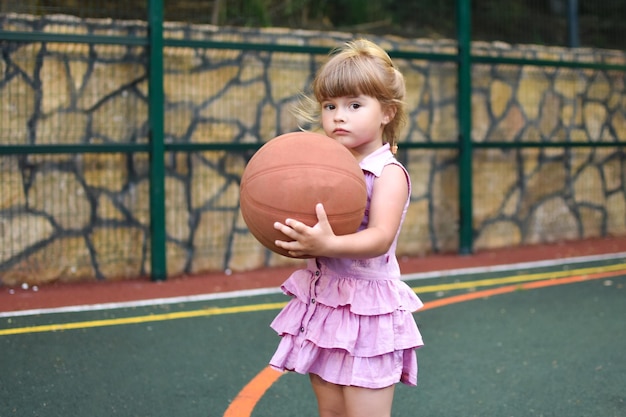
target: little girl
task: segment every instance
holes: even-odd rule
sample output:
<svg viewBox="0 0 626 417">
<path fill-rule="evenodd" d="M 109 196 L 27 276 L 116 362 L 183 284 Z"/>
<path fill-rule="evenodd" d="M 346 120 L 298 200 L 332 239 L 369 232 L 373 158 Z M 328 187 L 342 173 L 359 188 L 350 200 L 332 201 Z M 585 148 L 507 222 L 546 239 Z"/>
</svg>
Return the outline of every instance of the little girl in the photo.
<svg viewBox="0 0 626 417">
<path fill-rule="evenodd" d="M 408 207 L 411 192 L 409 174 L 395 158 L 395 139 L 406 118 L 403 101 L 405 93 L 404 79 L 384 50 L 369 41 L 358 40 L 346 44 L 335 52 L 317 74 L 312 84 L 316 114 L 326 135 L 338 141 L 351 151 L 364 172 L 368 195 L 366 211 L 360 227 L 356 233 L 338 236 L 334 234 L 322 205 L 315 206 L 318 222 L 313 228 L 290 218 L 274 226 L 293 241 L 276 241 L 276 245 L 297 257 L 308 256 L 307 267 L 292 274 L 281 287 L 292 299 L 270 325 L 283 338 L 269 364 L 279 370 L 288 370 L 309 375 L 317 400 L 320 417 L 390 417 L 395 383 L 400 382 L 410 385 L 417 384 L 417 360 L 415 350 L 424 344 L 412 314 L 424 304 L 402 280 L 395 252 L 398 235 Z"/>
</svg>

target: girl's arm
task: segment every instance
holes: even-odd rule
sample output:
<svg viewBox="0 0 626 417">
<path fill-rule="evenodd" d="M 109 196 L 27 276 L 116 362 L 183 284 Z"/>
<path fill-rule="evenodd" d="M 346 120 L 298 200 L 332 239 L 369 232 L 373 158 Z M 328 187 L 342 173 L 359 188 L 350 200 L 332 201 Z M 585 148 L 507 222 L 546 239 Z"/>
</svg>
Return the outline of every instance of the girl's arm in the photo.
<svg viewBox="0 0 626 417">
<path fill-rule="evenodd" d="M 277 240 L 276 245 L 289 251 L 291 256 L 300 257 L 304 256 L 344 258 L 372 258 L 386 253 L 393 242 L 400 224 L 402 214 L 408 195 L 408 184 L 405 172 L 402 168 L 394 164 L 390 164 L 385 167 L 380 177 L 375 179 L 373 188 L 369 214 L 369 223 L 366 229 L 352 234 L 339 236 L 335 235 L 328 221 L 327 216 L 322 205 L 318 204 L 316 208 L 318 223 L 312 227 L 292 219 L 287 219 L 284 224 L 279 222 L 275 223 L 275 228 L 294 241 L 289 242 Z"/>
</svg>

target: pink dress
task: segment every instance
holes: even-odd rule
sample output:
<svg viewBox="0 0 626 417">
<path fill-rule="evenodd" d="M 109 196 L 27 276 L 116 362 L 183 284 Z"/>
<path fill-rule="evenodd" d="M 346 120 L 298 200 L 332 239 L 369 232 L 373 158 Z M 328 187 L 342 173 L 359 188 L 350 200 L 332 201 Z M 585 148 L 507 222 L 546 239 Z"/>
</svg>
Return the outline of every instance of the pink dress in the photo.
<svg viewBox="0 0 626 417">
<path fill-rule="evenodd" d="M 317 374 L 323 379 L 336 384 L 375 388 L 382 388 L 401 382 L 411 386 L 417 384 L 417 359 L 415 349 L 424 345 L 412 313 L 424 305 L 405 282 L 400 280 L 400 271 L 395 252 L 397 235 L 387 254 L 375 258 L 354 260 L 350 259 L 328 258 L 308 259 L 306 268 L 293 273 L 282 285 L 283 292 L 292 298 L 270 325 L 282 338 L 270 364 L 274 369 Z M 386 144 L 359 163 L 364 172 L 368 193 L 368 203 L 360 229 L 367 228 L 369 204 L 374 180 L 388 164 L 398 164 Z M 407 197 L 402 219 L 403 221 L 410 201 Z"/>
</svg>

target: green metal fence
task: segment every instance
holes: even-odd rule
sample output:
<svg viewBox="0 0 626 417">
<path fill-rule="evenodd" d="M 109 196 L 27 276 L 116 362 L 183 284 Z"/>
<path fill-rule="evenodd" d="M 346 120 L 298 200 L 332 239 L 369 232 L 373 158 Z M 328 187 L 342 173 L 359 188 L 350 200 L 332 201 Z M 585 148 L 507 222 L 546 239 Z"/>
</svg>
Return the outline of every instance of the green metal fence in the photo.
<svg viewBox="0 0 626 417">
<path fill-rule="evenodd" d="M 318 36 L 305 45 L 281 40 L 288 32 L 254 32 L 254 43 L 232 29 L 217 30 L 219 38 L 197 36 L 186 23 L 168 25 L 163 0 L 149 0 L 145 11 L 135 9 L 132 13 L 146 14 L 145 24 L 124 20 L 129 16 L 107 2 L 110 17 L 124 21 L 121 28 L 105 20 L 70 16 L 56 21 L 53 13 L 66 11 L 50 7 L 30 10 L 25 3 L 0 7 L 0 40 L 3 53 L 2 114 L 0 133 L 0 156 L 5 198 L 0 207 L 4 242 L 23 240 L 23 244 L 0 248 L 0 274 L 17 270 L 16 281 L 47 263 L 36 255 L 44 246 L 57 248 L 50 253 L 84 259 L 95 278 L 149 275 L 157 281 L 174 274 L 229 268 L 230 258 L 249 255 L 244 244 L 241 255 L 227 251 L 216 262 L 202 261 L 218 243 L 209 236 L 228 225 L 230 233 L 220 234 L 219 244 L 232 247 L 247 234 L 237 217 L 238 203 L 232 192 L 245 161 L 264 141 L 290 128 L 285 111 L 310 78 L 337 38 Z M 626 172 L 623 130 L 617 129 L 626 118 L 623 53 L 599 60 L 580 59 L 574 51 L 569 59 L 540 52 L 497 54 L 472 46 L 472 4 L 459 0 L 446 5 L 456 12 L 456 40 L 426 49 L 417 42 L 381 39 L 394 59 L 402 63 L 404 73 L 415 70 L 415 77 L 455 71 L 456 93 L 453 98 L 439 98 L 436 85 L 420 96 L 410 128 L 401 144 L 399 157 L 410 167 L 421 167 L 424 159 L 435 168 L 428 171 L 432 181 L 442 181 L 437 190 L 427 189 L 413 199 L 428 206 L 425 212 L 432 218 L 428 225 L 407 229 L 427 235 L 427 249 L 406 249 L 407 256 L 454 249 L 460 253 L 472 253 L 481 235 L 479 228 L 508 222 L 523 230 L 534 207 L 506 195 L 501 206 L 487 215 L 475 214 L 476 198 L 503 175 L 495 170 L 479 180 L 475 179 L 477 161 L 517 164 L 522 172 L 499 190 L 511 194 L 532 188 L 531 179 L 536 172 L 550 183 L 550 163 L 555 162 L 565 167 L 566 174 L 554 174 L 562 188 L 537 192 L 545 197 L 558 194 L 567 203 L 575 180 L 586 175 L 585 167 L 597 167 L 602 184 L 610 169 Z M 598 71 L 586 85 L 602 78 L 608 86 L 606 122 L 584 140 L 576 140 L 576 125 L 555 127 L 537 139 L 521 127 L 513 138 L 498 132 L 498 123 L 512 123 L 516 109 L 509 104 L 503 116 L 494 115 L 491 103 L 487 113 L 497 124 L 481 138 L 476 137 L 475 97 L 489 94 L 494 101 L 498 88 L 475 85 L 478 71 L 492 71 L 496 79 L 504 76 L 492 68 L 497 65 L 515 72 L 526 71 L 521 78 L 578 77 L 586 71 Z M 184 92 L 191 99 L 179 100 L 171 96 L 179 65 L 191 74 L 209 67 L 216 78 L 198 80 L 197 90 L 211 90 L 215 96 L 233 94 L 220 83 L 221 73 L 234 70 L 241 95 L 230 110 L 244 112 L 246 94 L 265 88 L 264 107 L 251 110 L 247 117 L 256 123 L 254 128 L 228 118 L 228 109 L 212 109 L 211 94 L 193 90 Z M 286 80 L 295 90 L 286 95 L 240 69 L 275 60 L 283 72 L 292 60 L 307 71 L 304 79 Z M 610 210 L 590 199 L 570 205 L 576 212 L 589 209 L 598 220 L 596 232 L 586 233 L 582 222 L 564 223 L 578 230 L 555 237 L 564 239 L 623 232 L 619 223 L 616 229 L 607 224 Z M 418 136 L 421 118 L 435 99 L 445 108 L 454 108 L 448 120 Z M 107 250 L 98 247 L 97 233 L 107 233 L 112 253 L 137 253 L 144 262 L 116 260 L 123 267 L 107 270 Z M 49 232 L 35 238 L 23 230 L 36 226 L 19 227 L 25 212 Z M 195 202 L 198 187 L 222 187 L 222 197 Z M 108 92 L 106 83 L 93 86 L 89 81 L 94 73 L 125 80 Z M 622 201 L 626 193 L 624 174 L 620 182 L 607 184 L 604 200 L 619 193 Z M 220 184 L 206 185 L 194 176 L 200 170 L 220 173 Z M 186 216 L 168 215 L 168 202 L 178 193 L 176 204 L 186 205 Z M 51 64 L 68 77 L 57 82 L 41 79 Z M 82 272 L 60 267 L 50 278 Z M 65 214 L 51 205 L 54 198 L 64 198 Z M 67 98 L 55 103 L 56 89 L 63 89 Z M 194 120 L 179 129 L 174 117 Z M 147 192 L 148 208 L 136 196 Z M 8 195 L 16 187 L 27 191 L 12 197 Z M 425 180 L 414 170 L 414 185 Z M 583 118 L 594 110 L 592 97 L 588 112 L 575 117 Z M 175 269 L 167 262 L 173 258 L 181 260 Z M 65 30 L 79 21 L 80 31 Z M 275 262 L 266 252 L 263 265 Z M 540 235 L 521 243 L 543 241 Z M 202 131 L 208 139 L 193 139 Z M 206 207 L 224 216 L 207 214 Z M 539 104 L 553 96 L 541 95 Z M 560 103 L 561 113 L 571 106 Z M 97 57 L 95 61 L 84 60 L 82 56 Z M 248 82 L 258 87 L 246 90 Z M 442 242 L 453 233 L 451 242 Z"/>
</svg>

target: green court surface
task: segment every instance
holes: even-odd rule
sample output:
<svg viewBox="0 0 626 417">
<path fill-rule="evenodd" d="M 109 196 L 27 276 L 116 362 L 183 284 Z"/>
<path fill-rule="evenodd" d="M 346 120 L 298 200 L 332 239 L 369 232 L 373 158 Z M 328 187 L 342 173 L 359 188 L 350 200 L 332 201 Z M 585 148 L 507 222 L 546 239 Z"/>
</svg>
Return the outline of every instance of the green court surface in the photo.
<svg viewBox="0 0 626 417">
<path fill-rule="evenodd" d="M 279 339 L 268 326 L 287 298 L 273 290 L 192 298 L 153 305 L 128 305 L 90 311 L 41 312 L 35 315 L 0 313 L 0 416 L 179 417 L 316 417 L 316 405 L 306 375 L 263 373 Z M 494 271 L 467 271 L 429 278 L 417 276 L 407 281 L 426 303 L 426 308 L 415 315 L 427 345 L 418 351 L 420 370 L 418 387 L 397 386 L 393 414 L 397 417 L 527 417 L 626 417 L 626 257 L 617 256 L 585 260 Z"/>
</svg>

